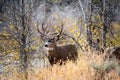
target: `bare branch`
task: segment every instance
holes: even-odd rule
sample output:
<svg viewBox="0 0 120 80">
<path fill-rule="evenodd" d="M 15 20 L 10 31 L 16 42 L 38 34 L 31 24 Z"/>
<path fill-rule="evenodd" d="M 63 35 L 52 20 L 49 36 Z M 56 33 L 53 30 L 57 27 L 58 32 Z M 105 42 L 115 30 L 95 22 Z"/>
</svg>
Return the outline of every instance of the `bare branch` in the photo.
<svg viewBox="0 0 120 80">
<path fill-rule="evenodd" d="M 81 45 L 82 44 L 78 44 L 80 43 L 73 37 L 65 33 L 61 33 L 64 35 L 70 38 L 79 46 L 82 51 L 84 51 Z"/>
</svg>

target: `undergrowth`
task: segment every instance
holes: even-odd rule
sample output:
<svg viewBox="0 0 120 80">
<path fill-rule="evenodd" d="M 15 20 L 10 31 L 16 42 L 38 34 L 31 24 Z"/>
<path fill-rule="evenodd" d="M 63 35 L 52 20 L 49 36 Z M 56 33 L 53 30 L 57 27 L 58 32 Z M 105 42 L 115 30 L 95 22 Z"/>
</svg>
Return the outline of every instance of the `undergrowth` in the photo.
<svg viewBox="0 0 120 80">
<path fill-rule="evenodd" d="M 120 76 L 119 78 L 120 72 L 120 68 L 118 64 L 117 65 L 117 61 L 104 61 L 103 59 L 103 55 L 98 55 L 94 53 L 93 54 L 89 52 L 79 52 L 79 54 L 80 54 L 78 59 L 75 63 L 70 61 L 69 61 L 64 65 L 55 65 L 42 68 L 36 68 L 33 70 L 30 69 L 32 68 L 28 68 L 28 80 L 120 80 Z M 14 71 L 11 73 L 0 74 L 0 80 L 25 80 L 24 75 L 22 72 L 16 71 Z"/>
</svg>

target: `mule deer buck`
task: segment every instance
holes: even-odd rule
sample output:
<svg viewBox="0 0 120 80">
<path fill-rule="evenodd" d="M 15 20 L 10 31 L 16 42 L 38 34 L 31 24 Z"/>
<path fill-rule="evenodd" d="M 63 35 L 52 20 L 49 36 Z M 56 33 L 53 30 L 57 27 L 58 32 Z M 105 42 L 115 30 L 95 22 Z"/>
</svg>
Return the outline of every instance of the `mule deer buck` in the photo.
<svg viewBox="0 0 120 80">
<path fill-rule="evenodd" d="M 44 46 L 47 50 L 46 49 L 47 53 L 47 56 L 49 61 L 51 65 L 58 63 L 61 64 L 66 61 L 69 60 L 75 61 L 77 59 L 78 55 L 77 49 L 76 46 L 71 44 L 60 46 L 57 45 L 57 41 L 59 40 L 63 29 L 63 24 L 62 27 L 58 34 L 55 36 L 53 36 L 55 33 L 50 35 L 49 37 L 48 35 L 46 39 L 47 39 Z M 43 33 L 38 29 L 38 32 L 42 35 L 44 36 L 42 37 L 46 37 L 47 36 Z M 52 35 L 52 37 L 50 36 Z"/>
<path fill-rule="evenodd" d="M 113 47 L 107 48 L 105 51 L 105 59 L 115 58 L 120 61 L 120 46 L 115 46 Z"/>
</svg>

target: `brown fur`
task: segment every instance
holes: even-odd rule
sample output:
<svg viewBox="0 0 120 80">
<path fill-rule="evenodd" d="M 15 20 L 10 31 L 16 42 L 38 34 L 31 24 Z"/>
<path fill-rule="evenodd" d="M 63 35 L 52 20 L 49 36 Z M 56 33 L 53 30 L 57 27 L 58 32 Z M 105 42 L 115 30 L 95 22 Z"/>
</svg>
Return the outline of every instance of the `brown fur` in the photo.
<svg viewBox="0 0 120 80">
<path fill-rule="evenodd" d="M 67 60 L 73 60 L 74 62 L 77 59 L 78 56 L 77 50 L 75 45 L 71 45 L 71 44 L 70 45 L 64 45 L 64 46 L 56 46 L 55 44 L 53 50 L 48 50 L 48 59 L 49 59 L 49 61 L 51 65 L 56 64 L 57 62 L 60 62 L 60 65 L 63 62 Z M 60 62 L 61 61 L 61 62 Z"/>
<path fill-rule="evenodd" d="M 116 47 L 111 47 L 106 49 L 105 52 L 106 56 L 105 54 L 105 59 L 115 58 L 119 60 L 120 62 L 120 47 L 118 46 Z"/>
</svg>

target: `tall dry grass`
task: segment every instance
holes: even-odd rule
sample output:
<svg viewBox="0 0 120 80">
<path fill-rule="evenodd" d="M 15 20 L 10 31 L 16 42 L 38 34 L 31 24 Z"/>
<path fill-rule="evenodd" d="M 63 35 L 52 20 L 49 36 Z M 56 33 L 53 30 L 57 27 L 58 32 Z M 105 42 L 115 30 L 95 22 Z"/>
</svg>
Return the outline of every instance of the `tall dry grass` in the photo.
<svg viewBox="0 0 120 80">
<path fill-rule="evenodd" d="M 104 63 L 103 56 L 104 55 L 98 55 L 93 53 L 87 52 L 84 53 L 80 52 L 79 51 L 80 56 L 79 54 L 79 59 L 74 63 L 70 61 L 69 61 L 64 65 L 57 65 L 41 68 L 37 68 L 33 70 L 28 69 L 28 80 L 120 80 L 119 74 L 118 74 L 116 69 L 117 63 L 113 62 L 115 64 L 108 63 L 111 65 L 107 65 L 108 67 L 108 69 L 103 66 L 102 64 Z M 7 74 L 0 74 L 0 80 L 25 80 L 24 76 L 25 75 L 17 71 L 13 71 L 13 73 Z M 106 62 L 105 64 L 107 64 Z"/>
</svg>

